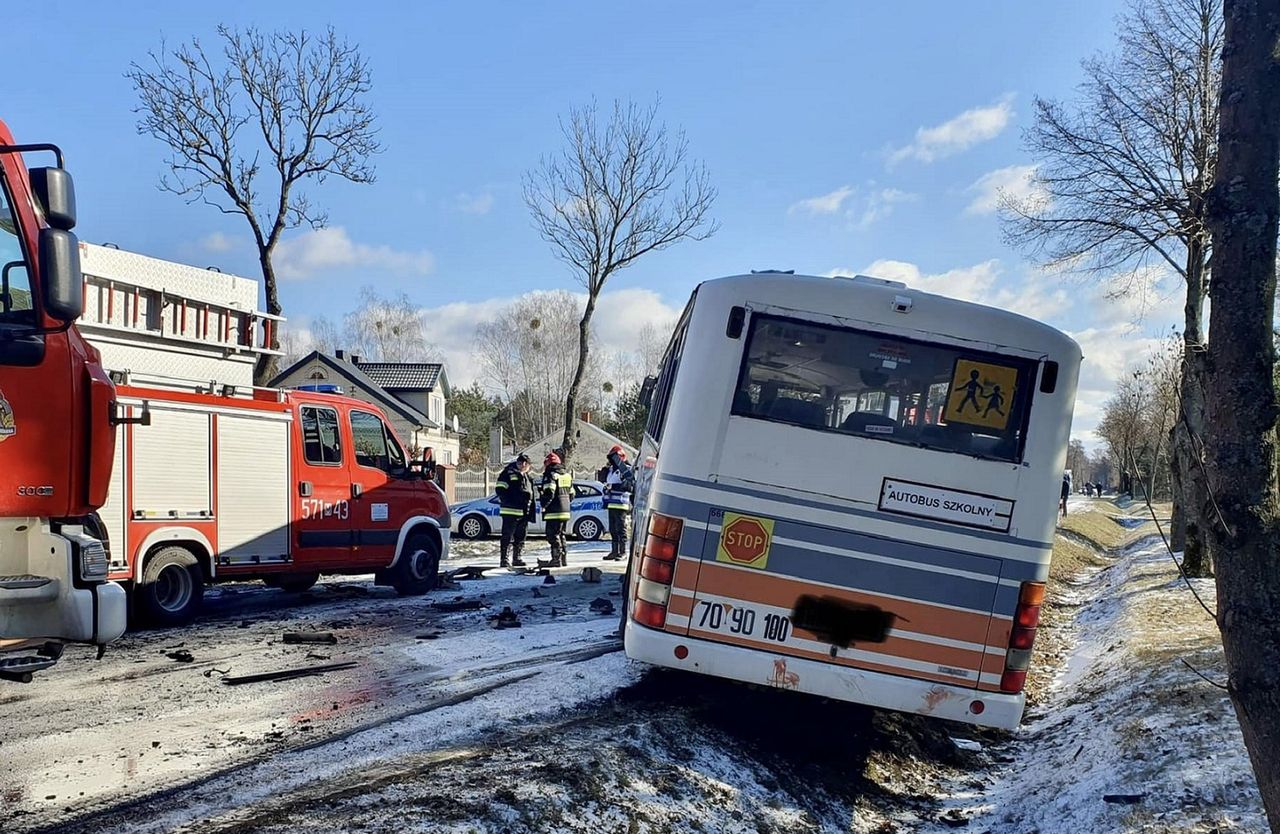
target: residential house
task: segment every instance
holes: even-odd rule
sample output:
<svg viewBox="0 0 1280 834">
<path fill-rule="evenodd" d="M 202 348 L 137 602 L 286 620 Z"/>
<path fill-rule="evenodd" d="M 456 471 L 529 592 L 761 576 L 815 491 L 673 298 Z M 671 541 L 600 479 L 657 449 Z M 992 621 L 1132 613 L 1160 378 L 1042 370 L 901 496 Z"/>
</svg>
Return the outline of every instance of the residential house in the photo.
<svg viewBox="0 0 1280 834">
<path fill-rule="evenodd" d="M 438 463 L 457 465 L 460 452 L 460 438 L 447 409 L 450 390 L 444 367 L 439 363 L 366 362 L 339 349 L 333 356 L 315 350 L 284 370 L 272 381 L 272 385 L 282 387 L 323 384 L 338 385 L 343 394 L 378 405 L 386 412 L 397 434 L 415 456 L 428 446 L 433 448 Z"/>
<path fill-rule="evenodd" d="M 607 452 L 615 445 L 621 445 L 631 462 L 635 463 L 638 452 L 634 447 L 591 422 L 588 415 L 583 416 L 588 418 L 575 420 L 576 446 L 570 467 L 577 477 L 593 478 L 597 470 L 605 465 Z M 536 472 L 540 472 L 543 459 L 551 451 L 563 444 L 563 429 L 557 429 L 517 452 L 529 455 Z"/>
</svg>

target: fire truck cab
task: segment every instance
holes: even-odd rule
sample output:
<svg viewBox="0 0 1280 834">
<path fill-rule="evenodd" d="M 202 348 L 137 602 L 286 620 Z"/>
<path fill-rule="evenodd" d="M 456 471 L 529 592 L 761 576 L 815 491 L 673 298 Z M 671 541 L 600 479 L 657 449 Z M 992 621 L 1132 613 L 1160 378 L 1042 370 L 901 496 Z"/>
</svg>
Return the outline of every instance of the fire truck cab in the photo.
<svg viewBox="0 0 1280 834">
<path fill-rule="evenodd" d="M 131 588 L 135 613 L 144 621 L 168 626 L 190 620 L 198 611 L 205 585 L 217 581 L 258 579 L 287 591 L 306 590 L 322 574 L 375 574 L 378 584 L 390 585 L 403 595 L 424 594 L 436 585 L 440 560 L 448 554 L 450 523 L 447 501 L 438 486 L 421 475 L 378 406 L 327 391 L 277 390 L 143 377 L 115 371 L 120 405 L 131 415 L 147 411 L 150 425 L 129 425 L 121 433 L 108 498 L 100 513 L 111 556 L 111 577 Z"/>
</svg>

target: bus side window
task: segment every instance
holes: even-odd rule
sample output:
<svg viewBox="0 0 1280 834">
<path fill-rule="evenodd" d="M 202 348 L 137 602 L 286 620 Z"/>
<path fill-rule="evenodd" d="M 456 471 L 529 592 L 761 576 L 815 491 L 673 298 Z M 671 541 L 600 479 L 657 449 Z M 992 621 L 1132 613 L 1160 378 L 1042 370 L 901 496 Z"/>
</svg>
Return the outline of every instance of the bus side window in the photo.
<svg viewBox="0 0 1280 834">
<path fill-rule="evenodd" d="M 646 429 L 646 433 L 656 441 L 660 441 L 665 423 L 672 390 L 682 354 L 683 346 L 687 333 L 689 316 L 693 303 L 692 299 L 674 335 L 661 369 Z"/>
</svg>

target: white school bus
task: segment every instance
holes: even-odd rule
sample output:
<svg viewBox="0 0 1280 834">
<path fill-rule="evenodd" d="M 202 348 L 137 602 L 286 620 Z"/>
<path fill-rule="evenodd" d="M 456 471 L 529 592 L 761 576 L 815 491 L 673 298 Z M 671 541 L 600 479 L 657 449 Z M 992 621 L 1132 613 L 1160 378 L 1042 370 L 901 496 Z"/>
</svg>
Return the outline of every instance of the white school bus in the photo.
<svg viewBox="0 0 1280 834">
<path fill-rule="evenodd" d="M 1024 712 L 1023 690 L 1044 592 L 1081 354 L 1073 340 L 1045 324 L 1002 310 L 909 289 L 903 284 L 864 276 L 829 278 L 757 272 L 698 285 L 678 324 L 653 391 L 638 473 L 624 629 L 627 656 L 652 664 L 992 727 L 1015 728 Z"/>
</svg>

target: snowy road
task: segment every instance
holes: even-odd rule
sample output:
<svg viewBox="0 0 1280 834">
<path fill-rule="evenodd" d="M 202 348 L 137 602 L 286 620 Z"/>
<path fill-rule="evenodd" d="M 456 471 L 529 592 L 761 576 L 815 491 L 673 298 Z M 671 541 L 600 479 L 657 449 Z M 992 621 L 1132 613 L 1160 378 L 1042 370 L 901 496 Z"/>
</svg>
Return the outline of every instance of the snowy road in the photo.
<svg viewBox="0 0 1280 834">
<path fill-rule="evenodd" d="M 125 803 L 153 802 L 167 790 L 278 759 L 287 752 L 373 731 L 392 722 L 405 733 L 406 718 L 431 712 L 491 690 L 505 689 L 530 698 L 538 676 L 598 658 L 611 680 L 593 681 L 592 695 L 627 682 L 618 653 L 615 616 L 596 614 L 588 606 L 598 596 L 617 603 L 619 565 L 601 561 L 608 543 L 571 545 L 571 569 L 556 571 L 557 584 L 495 570 L 483 580 L 462 581 L 458 590 L 441 590 L 422 598 L 404 599 L 362 577 L 329 579 L 304 595 L 287 595 L 252 582 L 223 585 L 210 590 L 203 615 L 188 628 L 138 632 L 126 636 L 99 662 L 86 649 L 71 649 L 61 665 L 29 685 L 0 688 L 0 760 L 23 764 L 0 771 L 0 829 L 70 831 L 70 822 Z M 345 661 L 356 662 L 353 668 L 292 680 L 228 686 L 220 678 Z M 496 565 L 495 543 L 459 544 L 445 570 L 464 565 Z M 284 632 L 332 631 L 337 645 L 291 645 L 281 642 Z M 518 612 L 522 628 L 496 630 L 488 620 L 506 605 Z M 433 606 L 460 598 L 484 602 L 480 610 L 443 612 Z M 601 584 L 583 583 L 578 573 L 587 564 L 607 571 Z M 189 663 L 170 658 L 170 653 L 190 652 Z M 85 830 L 106 830 L 96 822 Z"/>
</svg>

